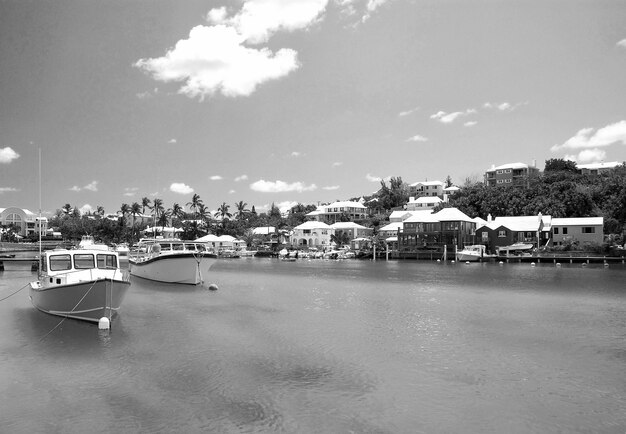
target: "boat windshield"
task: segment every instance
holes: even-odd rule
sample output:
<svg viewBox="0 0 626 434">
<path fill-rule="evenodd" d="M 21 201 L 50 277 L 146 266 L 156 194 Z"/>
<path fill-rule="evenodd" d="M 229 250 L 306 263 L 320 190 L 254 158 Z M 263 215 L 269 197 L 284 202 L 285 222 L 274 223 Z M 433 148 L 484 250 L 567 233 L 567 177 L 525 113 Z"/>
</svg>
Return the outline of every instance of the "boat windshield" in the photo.
<svg viewBox="0 0 626 434">
<path fill-rule="evenodd" d="M 97 256 L 98 268 L 102 268 L 106 269 L 111 268 L 118 268 L 117 263 L 117 259 L 115 255 L 109 254 L 98 254 Z"/>
</svg>

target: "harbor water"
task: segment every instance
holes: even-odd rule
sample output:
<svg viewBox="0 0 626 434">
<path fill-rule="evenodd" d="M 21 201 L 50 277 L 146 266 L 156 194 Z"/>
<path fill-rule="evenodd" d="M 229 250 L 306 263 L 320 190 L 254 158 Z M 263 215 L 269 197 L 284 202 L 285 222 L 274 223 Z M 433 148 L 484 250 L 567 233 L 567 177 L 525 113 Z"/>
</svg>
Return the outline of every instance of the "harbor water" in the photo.
<svg viewBox="0 0 626 434">
<path fill-rule="evenodd" d="M 203 287 L 162 284 L 135 278 L 110 332 L 99 331 L 97 325 L 54 317 L 35 310 L 28 299 L 28 288 L 18 291 L 37 277 L 29 268 L 0 272 L 0 305 L 1 433 L 149 432 L 292 433 L 626 433 L 626 268 L 622 264 L 608 266 L 444 263 L 425 261 L 344 261 L 302 260 L 286 263 L 274 258 L 220 259 L 209 272 L 205 271 Z M 207 288 L 212 282 L 220 287 L 216 292 Z"/>
</svg>

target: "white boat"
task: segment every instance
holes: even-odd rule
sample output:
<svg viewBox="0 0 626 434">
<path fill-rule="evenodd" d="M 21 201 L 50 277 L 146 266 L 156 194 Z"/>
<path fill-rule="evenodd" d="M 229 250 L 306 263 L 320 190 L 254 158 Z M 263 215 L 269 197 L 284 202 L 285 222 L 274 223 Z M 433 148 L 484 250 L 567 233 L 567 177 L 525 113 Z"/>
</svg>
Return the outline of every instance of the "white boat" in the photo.
<svg viewBox="0 0 626 434">
<path fill-rule="evenodd" d="M 470 261 L 470 262 L 477 261 L 484 259 L 491 258 L 495 257 L 495 255 L 490 255 L 486 253 L 486 246 L 482 245 L 469 245 L 457 253 L 457 260 L 465 262 Z"/>
<path fill-rule="evenodd" d="M 203 271 L 207 272 L 217 259 L 217 255 L 203 243 L 176 239 L 150 239 L 140 241 L 135 252 L 129 258 L 130 275 L 152 280 L 169 283 L 176 283 L 196 285 L 204 282 Z"/>
<path fill-rule="evenodd" d="M 532 250 L 534 248 L 533 244 L 523 243 L 514 243 L 514 244 L 497 248 L 497 256 L 531 256 Z"/>
<path fill-rule="evenodd" d="M 96 250 L 107 251 L 111 250 L 111 248 L 104 244 L 96 242 L 93 236 L 89 235 L 83 235 L 78 245 L 78 249 L 92 249 Z"/>
<path fill-rule="evenodd" d="M 101 318 L 106 317 L 111 320 L 116 316 L 130 284 L 129 273 L 120 269 L 118 254 L 113 251 L 107 251 L 97 248 L 82 248 L 69 250 L 65 249 L 52 250 L 42 253 L 39 280 L 30 283 L 30 299 L 33 305 L 41 311 L 54 315 L 88 321 L 97 323 Z"/>
</svg>

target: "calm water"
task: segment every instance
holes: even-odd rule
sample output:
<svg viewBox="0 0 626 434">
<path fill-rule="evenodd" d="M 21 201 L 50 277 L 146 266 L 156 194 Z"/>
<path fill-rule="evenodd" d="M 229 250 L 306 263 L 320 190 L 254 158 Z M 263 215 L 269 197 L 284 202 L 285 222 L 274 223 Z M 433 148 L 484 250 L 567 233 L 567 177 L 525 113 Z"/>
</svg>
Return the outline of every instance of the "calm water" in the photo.
<svg viewBox="0 0 626 434">
<path fill-rule="evenodd" d="M 292 261 L 253 259 L 223 260 L 214 266 L 206 283 L 218 283 L 218 292 L 203 287 L 180 287 L 135 279 L 109 335 L 98 331 L 97 326 L 69 320 L 48 335 L 61 319 L 35 311 L 29 302 L 27 288 L 0 303 L 1 432 L 60 432 L 373 433 L 557 433 L 580 432 L 624 433 L 626 429 L 626 270 L 623 265 L 608 268 L 517 264 L 448 264 L 428 262 Z M 0 273 L 0 299 L 36 278 L 26 270 Z"/>
</svg>

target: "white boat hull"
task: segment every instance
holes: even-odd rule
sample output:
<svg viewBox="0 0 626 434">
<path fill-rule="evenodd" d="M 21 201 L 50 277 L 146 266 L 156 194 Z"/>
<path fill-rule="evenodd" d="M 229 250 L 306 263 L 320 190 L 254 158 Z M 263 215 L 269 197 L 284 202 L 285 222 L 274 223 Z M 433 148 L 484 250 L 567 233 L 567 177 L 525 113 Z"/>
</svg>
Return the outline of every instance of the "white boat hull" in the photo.
<svg viewBox="0 0 626 434">
<path fill-rule="evenodd" d="M 201 255 L 190 253 L 172 253 L 170 254 L 163 254 L 150 258 L 133 258 L 129 259 L 130 274 L 142 278 L 160 282 L 186 284 L 196 285 L 202 283 L 209 269 L 216 260 L 215 254 L 207 254 Z"/>
<path fill-rule="evenodd" d="M 49 314 L 97 323 L 102 317 L 113 318 L 118 312 L 130 285 L 130 281 L 107 278 L 102 278 L 94 280 L 64 285 L 44 286 L 39 281 L 30 283 L 30 298 L 34 307 L 41 311 Z"/>
</svg>

